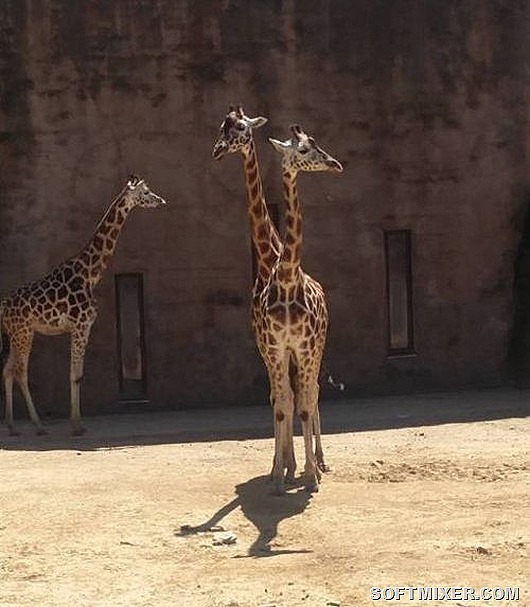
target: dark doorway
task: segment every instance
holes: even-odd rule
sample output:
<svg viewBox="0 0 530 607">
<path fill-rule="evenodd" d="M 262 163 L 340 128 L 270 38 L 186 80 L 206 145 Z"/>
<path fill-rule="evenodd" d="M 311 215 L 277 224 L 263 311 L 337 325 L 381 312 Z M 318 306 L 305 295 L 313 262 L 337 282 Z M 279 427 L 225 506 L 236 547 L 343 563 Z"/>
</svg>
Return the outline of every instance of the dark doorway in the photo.
<svg viewBox="0 0 530 607">
<path fill-rule="evenodd" d="M 387 307 L 388 329 L 388 355 L 409 354 L 413 353 L 412 288 L 411 234 L 409 230 L 395 230 L 385 232 L 385 250 L 387 281 Z"/>
<path fill-rule="evenodd" d="M 119 368 L 119 377 L 120 397 L 123 402 L 147 401 L 147 389 L 145 355 L 143 275 L 132 274 L 116 274 L 115 279 Z"/>
<path fill-rule="evenodd" d="M 514 312 L 508 355 L 509 368 L 516 383 L 521 387 L 530 387 L 530 194 L 523 205 L 520 220 L 521 238 L 514 266 L 514 283 L 513 288 Z"/>
</svg>

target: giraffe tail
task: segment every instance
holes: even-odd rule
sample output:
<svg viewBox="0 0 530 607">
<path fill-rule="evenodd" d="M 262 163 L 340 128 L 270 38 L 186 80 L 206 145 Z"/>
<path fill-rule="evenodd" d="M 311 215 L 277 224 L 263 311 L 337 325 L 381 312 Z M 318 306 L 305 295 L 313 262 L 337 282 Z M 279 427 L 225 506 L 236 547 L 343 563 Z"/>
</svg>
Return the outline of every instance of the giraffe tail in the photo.
<svg viewBox="0 0 530 607">
<path fill-rule="evenodd" d="M 0 300 L 0 361 L 2 358 L 2 356 L 4 352 L 4 345 L 2 329 L 2 318 L 4 314 L 4 302 Z"/>
<path fill-rule="evenodd" d="M 2 327 L 3 305 L 3 302 L 0 302 L 0 356 L 2 355 L 3 351 L 3 346 Z"/>
<path fill-rule="evenodd" d="M 2 364 L 5 358 L 9 352 L 10 344 L 8 339 L 6 340 L 6 336 L 3 331 L 3 319 L 5 307 L 5 300 L 0 300 L 0 365 Z"/>
<path fill-rule="evenodd" d="M 325 363 L 322 363 L 319 381 L 320 385 L 322 385 L 325 383 L 330 384 L 332 388 L 340 391 L 344 391 L 346 387 L 344 383 L 340 382 L 336 382 Z"/>
</svg>

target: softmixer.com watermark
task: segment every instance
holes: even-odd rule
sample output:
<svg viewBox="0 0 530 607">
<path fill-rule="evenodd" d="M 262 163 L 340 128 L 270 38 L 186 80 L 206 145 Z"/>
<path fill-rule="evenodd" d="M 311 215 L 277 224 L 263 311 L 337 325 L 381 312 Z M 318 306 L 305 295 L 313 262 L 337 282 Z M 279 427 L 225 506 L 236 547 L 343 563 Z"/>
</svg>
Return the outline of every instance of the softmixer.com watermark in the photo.
<svg viewBox="0 0 530 607">
<path fill-rule="evenodd" d="M 372 601 L 377 601 L 381 602 L 390 601 L 491 601 L 493 605 L 495 601 L 520 601 L 520 588 L 516 587 L 484 587 L 480 588 L 451 586 L 453 587 L 394 587 L 389 586 L 385 587 L 370 587 L 370 597 Z"/>
</svg>

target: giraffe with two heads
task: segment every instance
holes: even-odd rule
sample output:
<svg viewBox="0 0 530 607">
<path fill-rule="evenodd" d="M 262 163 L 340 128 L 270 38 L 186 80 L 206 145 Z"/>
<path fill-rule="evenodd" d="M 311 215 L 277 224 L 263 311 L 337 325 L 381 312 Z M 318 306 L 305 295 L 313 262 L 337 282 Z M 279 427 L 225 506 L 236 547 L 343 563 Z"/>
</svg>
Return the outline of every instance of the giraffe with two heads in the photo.
<svg viewBox="0 0 530 607">
<path fill-rule="evenodd" d="M 6 423 L 11 435 L 16 434 L 13 416 L 13 380 L 17 381 L 24 397 L 30 416 L 39 434 L 45 434 L 28 386 L 28 364 L 35 332 L 50 335 L 69 333 L 71 337 L 70 373 L 71 425 L 72 435 L 82 435 L 85 431 L 81 424 L 80 399 L 80 384 L 84 370 L 84 357 L 91 329 L 97 314 L 94 292 L 114 252 L 119 235 L 129 213 L 134 207 L 153 208 L 165 204 L 165 200 L 151 191 L 144 179 L 132 175 L 127 184 L 107 210 L 92 237 L 79 254 L 62 263 L 41 279 L 27 283 L 13 291 L 0 302 L 0 327 L 9 339 L 9 353 L 3 371 L 6 406 Z"/>
<path fill-rule="evenodd" d="M 246 116 L 241 106 L 230 106 L 229 111 L 221 125 L 220 131 L 212 155 L 217 161 L 229 153 L 241 152 L 243 159 L 247 198 L 252 241 L 257 263 L 257 274 L 253 289 L 251 307 L 253 327 L 257 345 L 268 372 L 271 394 L 271 405 L 276 401 L 274 371 L 269 365 L 268 351 L 270 347 L 268 335 L 259 329 L 263 326 L 263 308 L 260 302 L 260 296 L 267 285 L 273 270 L 280 258 L 283 248 L 281 239 L 267 211 L 253 137 L 252 129 L 260 127 L 268 121 L 265 117 L 250 118 Z M 288 480 L 293 481 L 296 467 L 292 433 L 292 424 L 287 424 L 288 432 L 283 450 L 283 461 L 286 462 Z M 319 468 L 324 471 L 325 467 L 320 436 L 320 423 L 317 411 L 313 419 L 314 431 L 316 438 L 316 457 Z M 274 433 L 277 438 L 282 427 L 274 414 Z M 291 366 L 293 384 L 296 386 L 296 368 Z M 275 451 L 273 463 L 278 459 Z M 275 438 L 275 443 L 279 445 L 279 440 Z"/>
<path fill-rule="evenodd" d="M 292 138 L 286 142 L 270 139 L 271 143 L 282 155 L 282 171 L 284 195 L 286 206 L 286 227 L 283 250 L 266 286 L 260 294 L 258 303 L 260 323 L 257 327 L 260 342 L 268 344 L 264 355 L 272 384 L 274 414 L 278 427 L 272 476 L 276 491 L 283 492 L 285 480 L 291 480 L 296 464 L 291 450 L 293 417 L 295 409 L 301 420 L 305 451 L 304 482 L 307 490 L 316 492 L 321 476 L 319 468 L 324 467 L 320 434 L 320 424 L 318 407 L 320 367 L 327 334 L 328 314 L 324 292 L 320 284 L 303 271 L 301 265 L 302 221 L 297 186 L 298 173 L 315 171 L 342 172 L 342 165 L 321 148 L 298 126 L 292 126 Z M 296 369 L 294 382 L 290 382 L 290 365 Z M 316 452 L 313 451 L 313 428 L 316 436 Z"/>
</svg>

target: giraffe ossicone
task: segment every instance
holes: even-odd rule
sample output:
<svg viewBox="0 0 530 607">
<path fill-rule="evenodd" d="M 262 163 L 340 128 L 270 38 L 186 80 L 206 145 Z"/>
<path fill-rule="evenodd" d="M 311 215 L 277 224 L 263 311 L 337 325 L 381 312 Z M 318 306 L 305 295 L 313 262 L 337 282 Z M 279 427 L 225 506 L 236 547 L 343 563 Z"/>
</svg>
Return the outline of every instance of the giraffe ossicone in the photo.
<svg viewBox="0 0 530 607">
<path fill-rule="evenodd" d="M 142 177 L 131 176 L 117 198 L 112 202 L 97 227 L 93 236 L 79 254 L 62 263 L 42 278 L 25 284 L 14 290 L 0 302 L 0 329 L 8 336 L 9 352 L 3 371 L 5 398 L 5 420 L 11 434 L 16 434 L 13 415 L 13 379 L 18 383 L 24 397 L 30 417 L 40 434 L 45 432 L 35 407 L 28 385 L 28 363 L 35 332 L 47 335 L 71 334 L 70 377 L 70 416 L 73 435 L 83 434 L 85 429 L 81 426 L 80 399 L 80 382 L 83 376 L 85 352 L 91 329 L 97 315 L 94 291 L 114 252 L 117 241 L 128 214 L 135 207 L 154 208 L 165 204 L 165 200 L 153 192 Z"/>
</svg>

